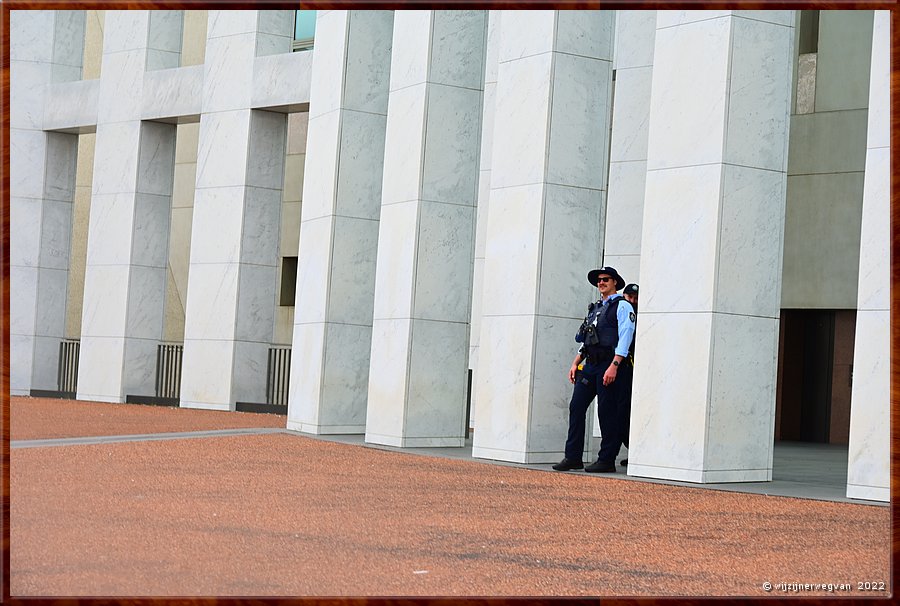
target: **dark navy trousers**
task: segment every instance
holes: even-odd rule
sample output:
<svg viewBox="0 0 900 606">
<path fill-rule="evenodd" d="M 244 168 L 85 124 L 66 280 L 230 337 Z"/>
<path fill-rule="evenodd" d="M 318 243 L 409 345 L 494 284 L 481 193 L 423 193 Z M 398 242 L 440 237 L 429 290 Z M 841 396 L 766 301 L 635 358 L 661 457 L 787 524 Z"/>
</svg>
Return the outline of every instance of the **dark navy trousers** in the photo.
<svg viewBox="0 0 900 606">
<path fill-rule="evenodd" d="M 587 363 L 582 371 L 576 373 L 576 379 L 569 407 L 569 427 L 565 450 L 565 459 L 580 461 L 583 455 L 586 420 L 586 413 L 591 402 L 596 397 L 598 402 L 597 407 L 601 436 L 601 442 L 598 459 L 605 463 L 613 463 L 623 443 L 627 446 L 629 429 L 631 385 L 633 370 L 630 363 L 626 358 L 618 368 L 616 380 L 608 386 L 603 386 L 603 375 L 612 360 L 595 364 Z"/>
</svg>

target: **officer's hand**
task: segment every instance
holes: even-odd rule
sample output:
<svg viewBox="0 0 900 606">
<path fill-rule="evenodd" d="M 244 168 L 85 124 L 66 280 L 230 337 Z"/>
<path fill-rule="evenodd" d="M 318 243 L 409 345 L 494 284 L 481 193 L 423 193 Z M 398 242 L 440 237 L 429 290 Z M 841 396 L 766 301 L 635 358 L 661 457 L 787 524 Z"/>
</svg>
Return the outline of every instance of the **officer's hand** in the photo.
<svg viewBox="0 0 900 606">
<path fill-rule="evenodd" d="M 603 385 L 607 386 L 614 382 L 616 378 L 617 374 L 617 367 L 611 364 L 604 374 L 603 379 Z"/>
<path fill-rule="evenodd" d="M 574 384 L 575 382 L 575 374 L 577 370 L 577 365 L 573 364 L 571 367 L 568 375 L 570 383 Z"/>
</svg>

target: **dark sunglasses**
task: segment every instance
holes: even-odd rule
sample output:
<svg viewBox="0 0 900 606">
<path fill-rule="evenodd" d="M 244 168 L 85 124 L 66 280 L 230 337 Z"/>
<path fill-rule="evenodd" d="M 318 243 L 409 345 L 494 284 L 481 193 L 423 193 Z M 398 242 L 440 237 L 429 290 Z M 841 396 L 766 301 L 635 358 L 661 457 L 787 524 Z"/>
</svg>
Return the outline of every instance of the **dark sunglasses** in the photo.
<svg viewBox="0 0 900 606">
<path fill-rule="evenodd" d="M 608 282 L 613 279 L 610 277 L 598 277 L 598 283 L 601 282 Z"/>
</svg>

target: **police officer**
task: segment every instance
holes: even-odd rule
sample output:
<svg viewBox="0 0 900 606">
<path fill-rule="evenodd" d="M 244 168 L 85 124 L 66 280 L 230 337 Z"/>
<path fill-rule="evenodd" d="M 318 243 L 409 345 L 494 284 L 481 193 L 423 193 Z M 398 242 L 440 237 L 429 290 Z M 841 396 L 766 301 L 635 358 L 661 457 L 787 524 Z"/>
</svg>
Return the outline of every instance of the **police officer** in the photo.
<svg viewBox="0 0 900 606">
<path fill-rule="evenodd" d="M 625 281 L 613 267 L 603 267 L 588 272 L 588 282 L 598 287 L 601 299 L 589 306 L 588 313 L 574 339 L 582 345 L 569 371 L 569 381 L 575 385 L 569 407 L 569 425 L 564 459 L 553 466 L 553 470 L 564 471 L 584 468 L 586 472 L 616 472 L 615 459 L 622 444 L 623 418 L 627 403 L 632 367 L 626 363 L 634 334 L 635 318 L 634 309 L 617 291 L 625 286 Z M 585 429 L 585 413 L 596 395 L 598 402 L 598 415 L 602 439 L 597 461 L 585 467 L 582 461 Z M 583 369 L 579 371 L 578 366 L 583 361 Z"/>
<path fill-rule="evenodd" d="M 630 417 L 632 397 L 633 373 L 632 374 L 632 381 L 629 381 L 628 390 L 627 405 L 623 415 L 623 443 L 626 448 L 629 448 L 629 439 Z M 639 289 L 639 285 L 633 283 L 627 285 L 622 292 L 624 298 L 633 306 L 636 315 L 638 311 Z M 633 368 L 636 334 L 630 347 L 629 356 L 629 363 Z M 627 466 L 628 462 L 627 458 L 621 460 L 620 465 Z"/>
</svg>

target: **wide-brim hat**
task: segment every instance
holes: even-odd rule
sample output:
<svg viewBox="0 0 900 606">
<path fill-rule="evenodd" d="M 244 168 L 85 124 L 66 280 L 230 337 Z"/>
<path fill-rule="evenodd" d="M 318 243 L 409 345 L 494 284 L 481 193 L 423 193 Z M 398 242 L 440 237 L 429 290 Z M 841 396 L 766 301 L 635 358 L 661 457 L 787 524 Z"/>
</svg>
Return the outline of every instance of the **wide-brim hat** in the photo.
<svg viewBox="0 0 900 606">
<path fill-rule="evenodd" d="M 597 278 L 601 275 L 608 275 L 612 277 L 616 280 L 616 291 L 620 290 L 625 286 L 626 282 L 614 268 L 608 266 L 591 270 L 587 275 L 588 282 L 593 286 L 597 287 Z"/>
</svg>

